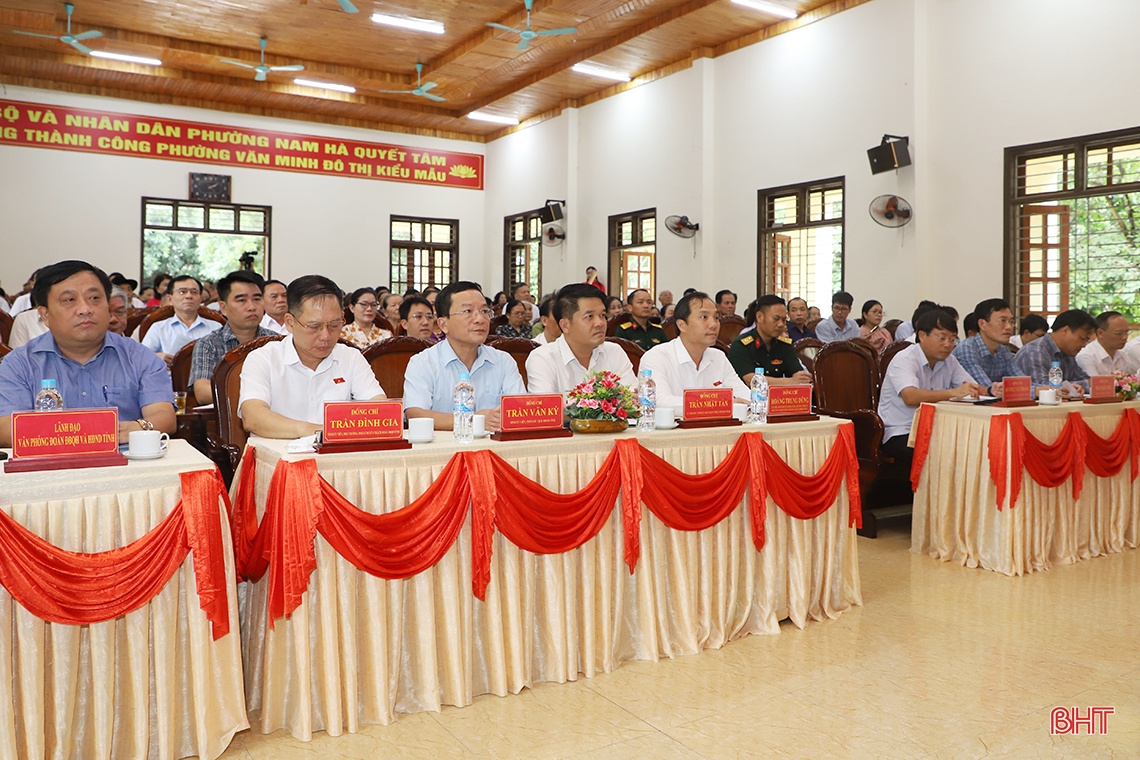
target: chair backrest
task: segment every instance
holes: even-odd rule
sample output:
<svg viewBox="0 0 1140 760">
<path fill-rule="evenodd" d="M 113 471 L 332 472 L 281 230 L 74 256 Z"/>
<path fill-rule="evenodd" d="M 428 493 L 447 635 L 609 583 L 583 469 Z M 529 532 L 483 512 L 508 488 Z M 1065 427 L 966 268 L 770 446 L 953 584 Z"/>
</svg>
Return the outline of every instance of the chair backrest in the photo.
<svg viewBox="0 0 1140 760">
<path fill-rule="evenodd" d="M 9 342 L 11 331 L 13 324 L 13 317 L 6 312 L 0 311 L 0 344 L 7 345 Z"/>
<path fill-rule="evenodd" d="M 727 355 L 729 351 L 729 345 L 718 339 L 715 343 L 713 347 L 719 349 Z"/>
<path fill-rule="evenodd" d="M 141 323 L 154 311 L 160 307 L 150 307 L 146 308 L 128 308 L 127 326 L 125 334 L 129 337 L 134 335 L 135 331 L 140 328 Z"/>
<path fill-rule="evenodd" d="M 820 410 L 840 411 L 875 410 L 877 405 L 877 397 L 879 365 L 875 353 L 857 342 L 848 340 L 829 343 L 819 350 L 814 362 L 813 377 Z"/>
<path fill-rule="evenodd" d="M 174 317 L 174 307 L 169 305 L 156 308 L 146 315 L 139 325 L 139 340 L 141 341 L 152 326 L 157 322 Z M 198 315 L 224 325 L 227 321 L 225 317 L 218 312 L 201 305 L 198 310 Z M 130 327 L 130 316 L 128 316 L 128 335 L 132 335 L 133 331 Z"/>
<path fill-rule="evenodd" d="M 619 326 L 632 320 L 632 315 L 629 311 L 624 311 L 607 321 L 606 337 L 614 336 Z"/>
<path fill-rule="evenodd" d="M 192 366 L 192 353 L 197 340 L 194 340 L 182 347 L 172 360 L 171 371 L 173 390 L 177 392 L 190 392 L 189 379 Z"/>
<path fill-rule="evenodd" d="M 364 351 L 364 357 L 371 367 L 386 396 L 392 399 L 402 399 L 404 394 L 404 377 L 409 360 L 415 354 L 432 346 L 429 341 L 408 336 L 399 336 L 378 342 Z"/>
<path fill-rule="evenodd" d="M 720 330 L 718 336 L 718 340 L 728 345 L 740 334 L 747 325 L 744 319 L 737 315 L 727 315 L 720 317 Z"/>
<path fill-rule="evenodd" d="M 12 350 L 10 347 L 3 343 L 0 343 L 0 358 L 1 358 L 11 352 Z"/>
<path fill-rule="evenodd" d="M 679 334 L 676 324 L 676 321 L 674 317 L 669 317 L 663 321 L 661 325 L 669 340 L 676 340 Z"/>
<path fill-rule="evenodd" d="M 640 361 L 645 352 L 642 348 L 632 341 L 622 338 L 612 336 L 605 338 L 606 342 L 612 343 L 618 345 L 624 350 L 632 365 L 635 375 L 639 372 Z"/>
<path fill-rule="evenodd" d="M 893 340 L 895 337 L 895 332 L 897 327 L 902 324 L 902 320 L 898 319 L 891 319 L 882 324 L 883 329 L 887 329 Z"/>
<path fill-rule="evenodd" d="M 213 373 L 213 395 L 218 424 L 219 443 L 230 452 L 231 460 L 235 466 L 243 451 L 248 435 L 237 415 L 240 396 L 240 385 L 241 369 L 249 353 L 270 342 L 282 340 L 285 336 L 274 335 L 257 338 L 242 344 L 229 351 L 218 364 Z"/>
<path fill-rule="evenodd" d="M 882 380 L 886 375 L 887 369 L 890 363 L 897 354 L 915 344 L 907 340 L 900 340 L 892 343 L 884 348 L 879 358 L 880 376 L 880 385 Z"/>
<path fill-rule="evenodd" d="M 499 326 L 510 324 L 508 315 L 504 314 L 499 316 L 493 317 L 490 321 L 487 337 L 484 341 L 486 345 L 490 345 L 494 341 L 502 337 L 496 335 L 496 331 Z"/>
<path fill-rule="evenodd" d="M 539 347 L 539 344 L 535 341 L 522 338 L 514 338 L 498 337 L 489 344 L 492 347 L 510 354 L 514 359 L 524 382 L 529 382 L 525 364 L 530 352 Z"/>
<path fill-rule="evenodd" d="M 802 338 L 793 345 L 802 366 L 809 373 L 813 371 L 815 357 L 824 345 L 822 341 L 817 338 Z"/>
<path fill-rule="evenodd" d="M 374 325 L 375 325 L 390 332 L 395 336 L 397 334 L 395 325 L 394 327 L 385 317 L 378 314 L 374 320 Z"/>
</svg>

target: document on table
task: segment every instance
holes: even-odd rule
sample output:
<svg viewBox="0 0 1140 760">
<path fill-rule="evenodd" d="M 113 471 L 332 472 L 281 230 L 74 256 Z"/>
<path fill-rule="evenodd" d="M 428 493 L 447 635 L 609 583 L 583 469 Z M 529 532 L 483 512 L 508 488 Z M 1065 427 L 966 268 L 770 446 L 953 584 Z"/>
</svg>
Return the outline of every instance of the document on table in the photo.
<svg viewBox="0 0 1140 760">
<path fill-rule="evenodd" d="M 977 398 L 968 397 L 954 398 L 948 400 L 952 402 L 976 404 L 983 404 L 996 402 L 1000 400 L 999 397 L 993 396 L 983 395 Z"/>
</svg>

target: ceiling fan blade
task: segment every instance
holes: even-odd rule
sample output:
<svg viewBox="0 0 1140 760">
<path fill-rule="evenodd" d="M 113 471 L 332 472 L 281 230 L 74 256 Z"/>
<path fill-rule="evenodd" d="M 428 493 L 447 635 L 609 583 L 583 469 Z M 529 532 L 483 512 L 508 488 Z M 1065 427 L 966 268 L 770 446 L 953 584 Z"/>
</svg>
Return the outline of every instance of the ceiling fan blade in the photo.
<svg viewBox="0 0 1140 760">
<path fill-rule="evenodd" d="M 381 90 L 377 91 L 373 91 L 382 94 L 415 94 L 415 90 Z"/>
<path fill-rule="evenodd" d="M 228 64 L 235 65 L 251 69 L 256 69 L 258 66 L 244 62 L 226 59 L 221 59 L 221 62 Z"/>
<path fill-rule="evenodd" d="M 530 37 L 523 37 L 516 46 L 517 50 L 524 51 L 528 49 L 531 39 Z"/>
<path fill-rule="evenodd" d="M 435 88 L 439 85 L 434 82 L 423 83 L 418 89 L 425 92 Z"/>
<path fill-rule="evenodd" d="M 519 30 L 511 27 L 496 23 L 492 23 L 488 22 L 486 26 L 498 29 L 504 31 L 512 32 L 516 34 L 521 34 L 523 30 Z"/>
<path fill-rule="evenodd" d="M 57 36 L 45 34 L 26 31 L 18 30 L 12 30 L 14 33 L 27 36 L 32 36 L 58 40 L 61 38 Z"/>
<path fill-rule="evenodd" d="M 255 76 L 255 81 L 262 82 L 267 80 L 267 72 L 263 70 L 258 70 Z"/>
<path fill-rule="evenodd" d="M 304 65 L 293 65 L 277 66 L 269 67 L 270 71 L 302 71 L 305 69 Z"/>
<path fill-rule="evenodd" d="M 439 102 L 443 102 L 447 99 L 430 93 L 424 92 L 420 94 L 421 96 L 434 101 Z"/>
<path fill-rule="evenodd" d="M 77 50 L 83 53 L 88 55 L 93 51 L 88 47 L 77 41 L 73 41 L 68 43 Z"/>
<path fill-rule="evenodd" d="M 339 5 L 346 13 L 355 14 L 359 12 L 358 8 L 349 0 L 338 0 Z"/>
<path fill-rule="evenodd" d="M 103 36 L 103 32 L 96 30 L 90 30 L 74 36 L 73 35 L 73 39 L 78 40 L 84 40 L 88 39 L 99 38 Z"/>
<path fill-rule="evenodd" d="M 538 31 L 537 34 L 542 36 L 557 35 L 572 34 L 578 31 L 576 27 L 568 27 L 564 28 L 560 28 L 548 30 Z"/>
</svg>

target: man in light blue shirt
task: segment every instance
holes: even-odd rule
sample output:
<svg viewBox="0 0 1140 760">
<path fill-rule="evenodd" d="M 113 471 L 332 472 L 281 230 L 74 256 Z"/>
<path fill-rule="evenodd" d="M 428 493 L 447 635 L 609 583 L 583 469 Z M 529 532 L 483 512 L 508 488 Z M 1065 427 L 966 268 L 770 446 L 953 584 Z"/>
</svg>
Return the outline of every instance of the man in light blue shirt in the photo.
<svg viewBox="0 0 1140 760">
<path fill-rule="evenodd" d="M 1014 330 L 1014 319 L 1009 305 L 1004 299 L 995 298 L 985 300 L 977 304 L 973 313 L 978 319 L 978 334 L 959 343 L 952 354 L 978 384 L 995 396 L 1001 396 L 1002 381 L 1005 377 L 1022 375 L 1014 366 L 1013 354 L 1007 349 Z"/>
<path fill-rule="evenodd" d="M 11 413 L 32 409 L 43 379 L 55 379 L 66 409 L 118 407 L 119 414 L 119 443 L 126 443 L 129 432 L 151 428 L 173 434 L 176 424 L 170 375 L 154 353 L 134 341 L 108 331 L 110 280 L 103 271 L 82 261 L 65 261 L 42 269 L 35 285 L 35 302 L 50 332 L 37 337 L 9 354 L 0 365 L 0 446 L 11 445 Z"/>
<path fill-rule="evenodd" d="M 1079 397 L 1090 390 L 1089 377 L 1079 365 L 1075 357 L 1093 338 L 1097 326 L 1093 317 L 1083 310 L 1075 309 L 1063 312 L 1055 318 L 1050 333 L 1026 345 L 1015 355 L 1014 364 L 1020 374 L 1030 376 L 1034 386 L 1038 391 L 1049 386 L 1048 374 L 1053 362 L 1059 362 L 1065 384 L 1062 389 L 1063 398 Z"/>
<path fill-rule="evenodd" d="M 815 331 L 817 338 L 825 343 L 847 340 L 860 337 L 860 326 L 853 320 L 848 319 L 853 303 L 853 296 L 847 292 L 841 291 L 834 294 L 832 298 L 832 316 L 822 321 L 816 326 Z"/>
<path fill-rule="evenodd" d="M 171 295 L 175 316 L 158 322 L 151 326 L 142 340 L 142 344 L 153 351 L 169 366 L 180 349 L 187 344 L 221 328 L 220 322 L 204 318 L 198 312 L 202 299 L 201 285 L 197 279 L 189 275 L 178 275 L 169 283 L 167 292 Z"/>
<path fill-rule="evenodd" d="M 437 430 L 453 430 L 453 393 L 461 372 L 469 372 L 474 389 L 476 414 L 485 415 L 487 432 L 494 432 L 500 429 L 500 396 L 505 395 L 519 395 L 527 392 L 514 357 L 484 344 L 489 330 L 491 313 L 479 284 L 460 280 L 439 291 L 435 304 L 438 322 L 446 337 L 429 349 L 420 352 L 411 358 L 405 371 L 404 404 L 408 418 L 431 417 Z"/>
</svg>

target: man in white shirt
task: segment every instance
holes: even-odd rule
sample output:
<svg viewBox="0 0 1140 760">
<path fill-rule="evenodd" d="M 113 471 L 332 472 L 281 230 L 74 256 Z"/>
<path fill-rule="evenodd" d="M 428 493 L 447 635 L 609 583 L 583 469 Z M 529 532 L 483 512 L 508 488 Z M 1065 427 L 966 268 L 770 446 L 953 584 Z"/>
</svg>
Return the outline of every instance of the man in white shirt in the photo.
<svg viewBox="0 0 1140 760">
<path fill-rule="evenodd" d="M 288 335 L 288 330 L 285 324 L 285 315 L 289 310 L 286 285 L 278 280 L 270 280 L 265 283 L 263 291 L 263 304 L 265 308 L 265 313 L 260 326 L 282 335 Z"/>
<path fill-rule="evenodd" d="M 221 323 L 202 317 L 198 312 L 201 302 L 201 285 L 195 277 L 188 275 L 179 275 L 173 278 L 168 288 L 175 314 L 173 317 L 154 323 L 141 341 L 143 345 L 152 350 L 169 366 L 180 349 L 187 344 L 221 328 Z"/>
<path fill-rule="evenodd" d="M 530 292 L 529 285 L 525 283 L 516 283 L 512 286 L 511 293 L 511 298 L 528 304 L 531 311 L 531 317 L 528 323 L 532 325 L 540 321 L 540 312 L 539 307 L 534 304 L 534 295 Z"/>
<path fill-rule="evenodd" d="M 916 344 L 902 351 L 891 361 L 882 384 L 878 409 L 885 428 L 881 450 L 908 469 L 914 452 L 907 444 L 915 413 L 921 403 L 929 403 L 970 396 L 976 398 L 987 390 L 978 385 L 952 354 L 957 342 L 957 323 L 947 312 L 937 309 L 922 314 L 915 322 Z"/>
<path fill-rule="evenodd" d="M 22 312 L 33 308 L 32 301 L 32 292 L 38 275 L 40 270 L 36 270 L 25 284 L 23 294 L 18 296 L 13 302 L 9 313 L 13 318 Z"/>
<path fill-rule="evenodd" d="M 587 372 L 607 370 L 619 375 L 622 383 L 632 387 L 636 381 L 631 362 L 619 346 L 604 341 L 607 326 L 604 296 L 596 287 L 582 283 L 566 285 L 556 295 L 552 310 L 562 334 L 556 341 L 539 347 L 529 354 L 526 364 L 529 391 L 536 394 L 567 393 L 583 381 Z"/>
<path fill-rule="evenodd" d="M 1128 342 L 1129 328 L 1127 319 L 1117 311 L 1106 311 L 1096 317 L 1096 328 L 1095 339 L 1085 346 L 1076 356 L 1077 365 L 1089 376 L 1108 375 L 1115 371 L 1136 372 L 1139 367 L 1123 350 Z"/>
<path fill-rule="evenodd" d="M 860 337 L 860 327 L 854 320 L 848 319 L 853 305 L 853 296 L 847 292 L 841 291 L 834 294 L 832 298 L 832 316 L 823 320 L 816 326 L 815 331 L 817 338 L 825 343 L 852 339 Z"/>
<path fill-rule="evenodd" d="M 651 370 L 656 387 L 658 407 L 670 407 L 679 413 L 683 405 L 683 392 L 687 390 L 725 387 L 733 389 L 734 396 L 744 403 L 748 403 L 750 390 L 739 377 L 723 351 L 714 348 L 720 329 L 717 306 L 705 293 L 697 292 L 683 297 L 676 305 L 674 315 L 679 335 L 677 340 L 657 345 L 647 351 L 641 359 L 639 370 Z"/>
<path fill-rule="evenodd" d="M 289 309 L 283 318 L 290 333 L 284 340 L 269 343 L 248 354 L 242 369 L 238 414 L 249 433 L 270 438 L 297 438 L 313 434 L 322 428 L 324 405 L 326 401 L 381 400 L 386 398 L 370 367 L 359 350 L 337 342 L 344 322 L 341 292 L 334 282 L 318 274 L 295 279 L 287 288 Z"/>
<path fill-rule="evenodd" d="M 532 339 L 540 345 L 545 345 L 556 341 L 561 335 L 561 331 L 552 313 L 554 298 L 549 296 L 540 306 L 540 321 L 544 330 Z"/>
<path fill-rule="evenodd" d="M 32 308 L 21 312 L 14 317 L 9 339 L 8 346 L 13 349 L 23 346 L 34 338 L 50 331 L 44 321 L 38 309 Z"/>
<path fill-rule="evenodd" d="M 1121 351 L 1125 356 L 1127 361 L 1135 368 L 1140 367 L 1140 336 L 1127 342 L 1125 346 Z"/>
</svg>

